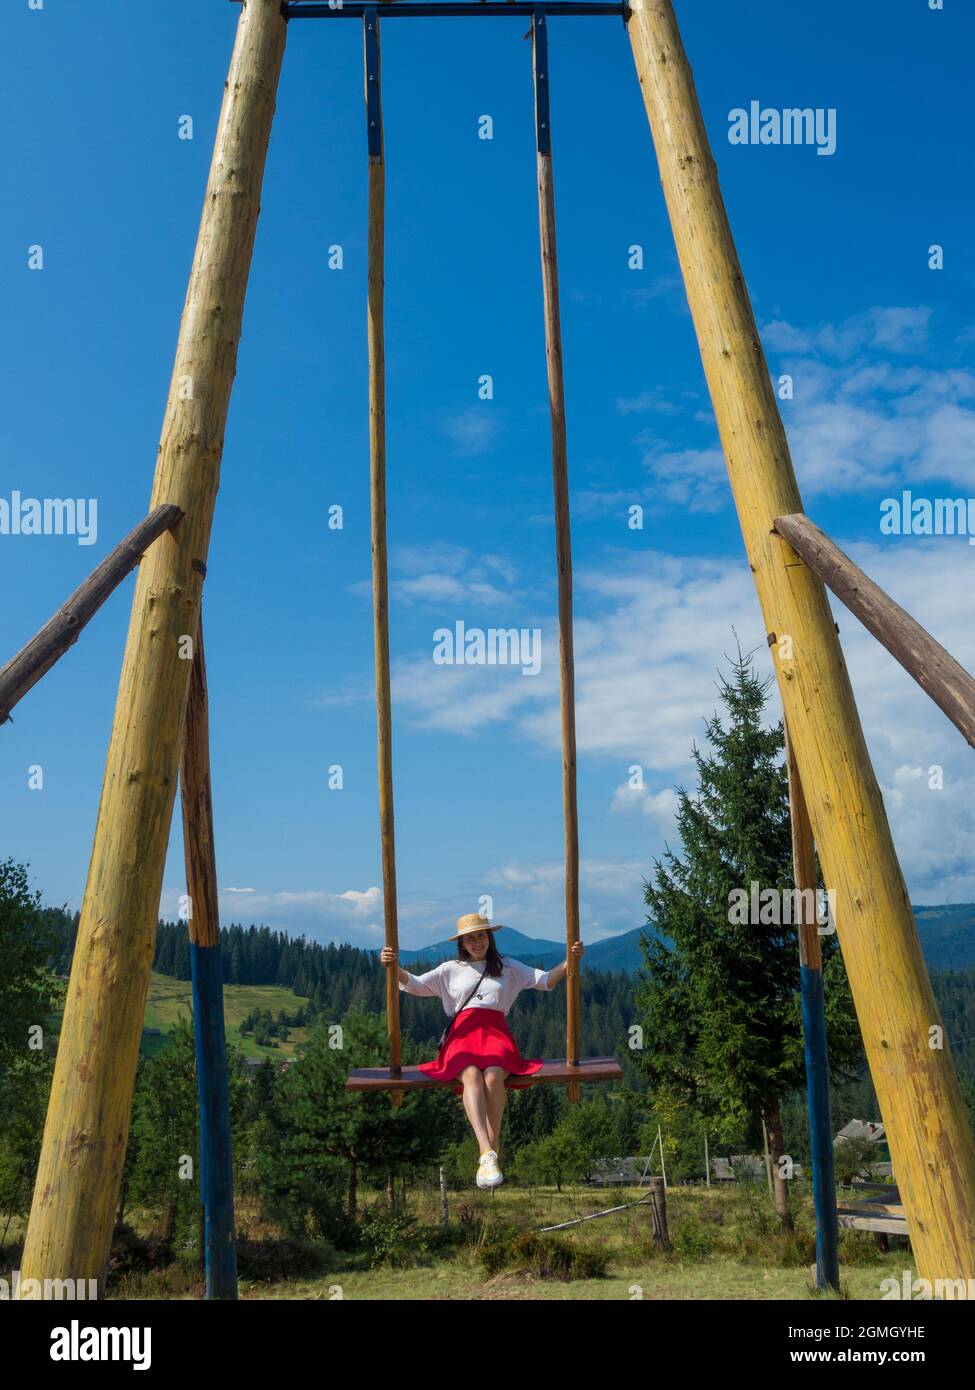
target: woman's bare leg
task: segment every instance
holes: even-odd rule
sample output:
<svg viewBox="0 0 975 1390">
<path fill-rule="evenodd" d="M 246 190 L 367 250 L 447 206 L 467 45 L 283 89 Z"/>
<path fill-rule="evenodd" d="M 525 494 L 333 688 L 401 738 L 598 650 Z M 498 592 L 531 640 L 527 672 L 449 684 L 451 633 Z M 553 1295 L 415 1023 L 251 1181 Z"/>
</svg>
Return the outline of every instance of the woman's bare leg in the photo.
<svg viewBox="0 0 975 1390">
<path fill-rule="evenodd" d="M 485 1068 L 483 1073 L 486 1097 L 487 1125 L 491 1147 L 498 1153 L 502 1120 L 506 1102 L 505 1080 L 508 1074 L 503 1068 L 496 1066 Z"/>
<path fill-rule="evenodd" d="M 480 1069 L 472 1065 L 465 1068 L 460 1074 L 459 1079 L 464 1086 L 462 1099 L 465 1111 L 479 1146 L 479 1153 L 483 1155 L 494 1147 L 489 1130 L 488 1114 L 484 1075 Z"/>
</svg>

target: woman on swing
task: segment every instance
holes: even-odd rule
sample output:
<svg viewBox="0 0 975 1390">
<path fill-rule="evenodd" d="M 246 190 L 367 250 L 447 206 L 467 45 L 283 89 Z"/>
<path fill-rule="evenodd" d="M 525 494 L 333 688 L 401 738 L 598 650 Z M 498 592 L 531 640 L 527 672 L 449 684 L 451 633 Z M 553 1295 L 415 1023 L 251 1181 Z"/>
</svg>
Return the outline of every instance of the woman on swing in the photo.
<svg viewBox="0 0 975 1390">
<path fill-rule="evenodd" d="M 479 1146 L 480 1160 L 476 1178 L 478 1188 L 493 1188 L 503 1181 L 497 1154 L 507 1086 L 521 1088 L 507 1078 L 533 1075 L 542 1067 L 542 1059 L 524 1060 L 505 1018 L 519 992 L 528 988 L 550 990 L 566 976 L 567 960 L 547 972 L 499 954 L 492 934 L 502 929 L 501 924 L 493 925 L 483 916 L 473 912 L 457 919 L 457 956 L 418 977 L 398 967 L 399 989 L 414 996 L 438 996 L 450 1020 L 436 1060 L 419 1065 L 419 1070 L 436 1081 L 460 1081 L 452 1089 L 463 1096 L 464 1108 Z M 385 946 L 379 955 L 382 966 L 391 967 L 397 962 L 394 950 Z M 580 941 L 572 947 L 574 957 L 581 958 L 585 949 Z"/>
</svg>

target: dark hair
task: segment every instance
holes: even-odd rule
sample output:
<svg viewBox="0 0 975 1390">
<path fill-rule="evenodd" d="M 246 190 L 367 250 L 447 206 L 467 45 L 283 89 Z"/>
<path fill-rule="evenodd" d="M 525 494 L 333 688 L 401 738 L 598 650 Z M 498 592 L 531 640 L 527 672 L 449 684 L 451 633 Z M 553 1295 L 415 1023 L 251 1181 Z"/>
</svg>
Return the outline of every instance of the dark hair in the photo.
<svg viewBox="0 0 975 1390">
<path fill-rule="evenodd" d="M 485 958 L 487 975 L 496 978 L 501 976 L 503 969 L 502 961 L 495 942 L 495 933 L 490 931 L 488 948 Z M 470 962 L 471 958 L 465 946 L 463 936 L 457 940 L 457 960 Z"/>
</svg>

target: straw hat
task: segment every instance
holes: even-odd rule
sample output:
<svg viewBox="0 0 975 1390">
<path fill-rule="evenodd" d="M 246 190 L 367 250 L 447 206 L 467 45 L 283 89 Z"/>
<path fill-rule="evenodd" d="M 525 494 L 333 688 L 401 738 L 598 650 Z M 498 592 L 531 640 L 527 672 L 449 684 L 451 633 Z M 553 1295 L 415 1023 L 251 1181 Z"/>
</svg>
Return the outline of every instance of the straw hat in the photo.
<svg viewBox="0 0 975 1390">
<path fill-rule="evenodd" d="M 463 915 L 457 919 L 457 930 L 456 934 L 447 939 L 452 941 L 457 940 L 466 935 L 484 930 L 493 932 L 501 929 L 503 924 L 491 924 L 487 918 L 477 913 Z"/>
</svg>

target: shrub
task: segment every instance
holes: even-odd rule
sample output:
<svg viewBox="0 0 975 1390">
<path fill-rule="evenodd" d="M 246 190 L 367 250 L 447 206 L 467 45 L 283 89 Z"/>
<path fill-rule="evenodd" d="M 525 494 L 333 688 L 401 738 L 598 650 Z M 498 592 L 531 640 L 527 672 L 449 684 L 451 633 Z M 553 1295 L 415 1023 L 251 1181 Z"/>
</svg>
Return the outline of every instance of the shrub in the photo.
<svg viewBox="0 0 975 1390">
<path fill-rule="evenodd" d="M 367 1254 L 371 1267 L 384 1266 L 396 1268 L 406 1268 L 422 1262 L 429 1254 L 430 1247 L 426 1231 L 418 1224 L 415 1214 L 407 1207 L 392 1207 L 378 1201 L 365 1209 L 359 1220 L 359 1241 Z"/>
<path fill-rule="evenodd" d="M 277 1239 L 256 1239 L 239 1236 L 237 1240 L 237 1254 L 238 1274 L 241 1279 L 270 1284 L 285 1280 L 313 1277 L 323 1273 L 335 1265 L 334 1251 L 329 1245 L 285 1237 Z"/>
<path fill-rule="evenodd" d="M 711 1234 L 704 1229 L 697 1220 L 685 1216 L 670 1233 L 671 1247 L 676 1254 L 688 1259 L 697 1259 L 711 1255 L 714 1248 L 714 1240 Z"/>
<path fill-rule="evenodd" d="M 528 1273 L 538 1279 L 574 1280 L 605 1277 L 609 1259 L 605 1252 L 592 1246 L 576 1245 L 559 1238 L 515 1231 L 507 1226 L 490 1231 L 481 1245 L 478 1258 L 490 1277 L 506 1269 Z"/>
<path fill-rule="evenodd" d="M 142 1237 L 128 1224 L 120 1223 L 114 1230 L 110 1255 L 107 1267 L 107 1280 L 109 1284 L 132 1275 L 140 1275 L 171 1265 L 175 1258 L 172 1241 L 165 1236 L 153 1235 Z"/>
<path fill-rule="evenodd" d="M 780 1230 L 761 1233 L 746 1233 L 742 1235 L 738 1252 L 740 1261 L 745 1264 L 773 1265 L 782 1268 L 807 1267 L 815 1261 L 815 1235 L 802 1229 Z"/>
<path fill-rule="evenodd" d="M 859 1266 L 869 1266 L 883 1262 L 885 1256 L 871 1233 L 854 1230 L 842 1230 L 840 1234 L 840 1265 Z M 892 1250 L 895 1241 L 906 1248 L 907 1242 L 898 1237 L 891 1237 Z"/>
</svg>

